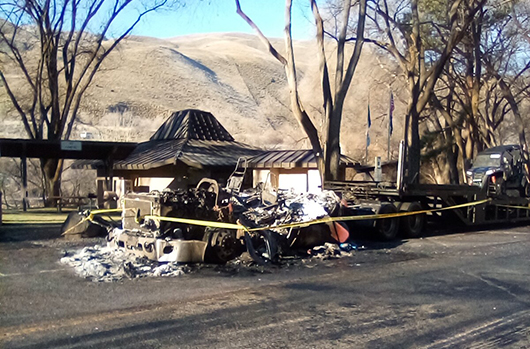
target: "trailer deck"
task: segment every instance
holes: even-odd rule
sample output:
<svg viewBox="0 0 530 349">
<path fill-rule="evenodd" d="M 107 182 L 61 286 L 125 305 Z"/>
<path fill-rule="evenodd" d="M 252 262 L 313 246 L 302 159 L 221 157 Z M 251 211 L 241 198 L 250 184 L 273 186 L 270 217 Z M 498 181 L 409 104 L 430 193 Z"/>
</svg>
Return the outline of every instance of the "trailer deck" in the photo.
<svg viewBox="0 0 530 349">
<path fill-rule="evenodd" d="M 362 181 L 330 181 L 325 183 L 324 189 L 333 190 L 344 199 L 353 210 L 371 210 L 373 214 L 392 213 L 393 206 L 396 212 L 407 212 L 425 210 L 432 211 L 426 214 L 393 218 L 394 223 L 378 224 L 376 219 L 370 223 L 376 230 L 381 238 L 388 240 L 394 238 L 399 230 L 402 234 L 408 237 L 416 237 L 420 235 L 426 221 L 444 222 L 445 225 L 457 222 L 469 226 L 499 223 L 510 223 L 530 221 L 530 199 L 525 197 L 504 195 L 497 195 L 487 186 L 421 184 L 413 184 L 403 185 L 400 189 L 396 184 L 388 182 Z M 454 209 L 439 211 L 433 210 L 455 207 Z M 464 207 L 457 207 L 460 205 L 468 205 Z"/>
</svg>

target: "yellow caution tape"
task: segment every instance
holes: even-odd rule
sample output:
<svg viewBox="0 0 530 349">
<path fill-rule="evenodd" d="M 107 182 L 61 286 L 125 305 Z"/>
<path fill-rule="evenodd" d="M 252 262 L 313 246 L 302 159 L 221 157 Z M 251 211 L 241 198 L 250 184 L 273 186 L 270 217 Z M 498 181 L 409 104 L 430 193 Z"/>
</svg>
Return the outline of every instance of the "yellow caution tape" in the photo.
<svg viewBox="0 0 530 349">
<path fill-rule="evenodd" d="M 96 215 L 101 214 L 116 212 L 122 212 L 122 209 L 98 209 L 100 210 L 95 210 L 91 211 L 89 215 L 72 227 L 71 227 L 62 233 L 61 236 L 68 235 L 69 232 L 77 227 L 83 223 L 87 221 L 93 221 L 93 217 Z M 129 210 L 131 209 L 126 209 Z"/>
<path fill-rule="evenodd" d="M 485 199 L 479 201 L 461 204 L 443 208 L 405 212 L 370 215 L 349 216 L 335 217 L 327 217 L 310 221 L 285 224 L 273 226 L 269 226 L 253 228 L 248 228 L 242 225 L 228 223 L 177 218 L 156 216 L 146 216 L 143 218 L 156 219 L 162 221 L 167 221 L 195 225 L 237 230 L 242 229 L 250 232 L 274 229 L 295 228 L 305 227 L 316 224 L 333 222 L 338 221 L 349 221 L 390 218 L 408 216 L 449 210 L 483 204 L 492 200 L 490 199 Z"/>
<path fill-rule="evenodd" d="M 237 230 L 244 229 L 242 230 L 247 230 L 246 226 L 236 224 L 220 222 L 189 219 L 172 217 L 166 217 L 150 215 L 145 216 L 141 217 L 145 219 L 150 219 L 162 221 L 166 221 L 186 224 L 203 226 L 217 228 Z"/>
<path fill-rule="evenodd" d="M 456 205 L 452 206 L 434 209 L 383 214 L 367 215 L 332 217 L 327 217 L 305 222 L 301 222 L 270 226 L 251 228 L 238 224 L 190 219 L 173 217 L 166 217 L 151 215 L 147 215 L 140 218 L 178 223 L 216 228 L 236 230 L 243 230 L 251 232 L 274 229 L 295 228 L 300 228 L 322 223 L 327 223 L 339 221 L 353 221 L 392 218 L 416 215 L 443 211 L 479 205 L 492 201 L 490 199 L 483 200 Z M 119 209 L 113 209 L 109 210 L 98 210 L 92 211 L 90 215 L 75 226 L 69 229 L 68 231 L 74 228 L 86 220 L 92 220 L 94 215 L 104 213 L 122 211 Z M 62 234 L 67 234 L 67 231 Z"/>
<path fill-rule="evenodd" d="M 404 212 L 369 215 L 348 216 L 334 217 L 327 217 L 306 222 L 300 223 L 292 223 L 280 225 L 255 228 L 249 229 L 250 232 L 254 231 L 274 229 L 279 229 L 295 227 L 303 227 L 320 223 L 326 223 L 338 221 L 352 221 L 363 220 L 380 219 L 400 217 L 437 212 L 478 205 L 491 201 L 491 199 L 485 199 L 479 201 L 456 205 L 453 206 L 435 209 Z"/>
<path fill-rule="evenodd" d="M 89 215 L 90 219 L 92 219 L 94 215 L 116 212 L 121 212 L 124 210 L 122 209 L 100 209 L 92 211 L 91 211 Z M 125 209 L 128 210 L 133 210 L 134 212 L 134 209 L 130 208 Z"/>
<path fill-rule="evenodd" d="M 526 206 L 518 206 L 508 205 L 498 204 L 495 206 L 510 208 L 517 209 L 521 209 L 530 210 L 530 207 Z"/>
</svg>

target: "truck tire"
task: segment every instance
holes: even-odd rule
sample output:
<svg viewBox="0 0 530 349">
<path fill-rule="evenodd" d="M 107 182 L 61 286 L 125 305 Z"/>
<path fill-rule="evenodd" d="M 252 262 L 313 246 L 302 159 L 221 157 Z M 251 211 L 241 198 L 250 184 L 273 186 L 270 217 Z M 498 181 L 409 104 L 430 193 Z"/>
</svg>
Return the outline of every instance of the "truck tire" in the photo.
<svg viewBox="0 0 530 349">
<path fill-rule="evenodd" d="M 405 216 L 400 218 L 400 230 L 401 234 L 405 237 L 412 238 L 416 238 L 421 236 L 425 222 L 425 214 L 418 214 L 416 215 Z M 423 206 L 418 202 L 412 202 L 406 203 L 401 207 L 401 212 L 408 212 L 421 211 Z"/>
<path fill-rule="evenodd" d="M 207 242 L 207 245 L 204 258 L 206 263 L 224 264 L 229 261 L 239 256 L 243 252 L 241 245 L 234 232 L 221 229 L 212 228 L 207 228 L 203 237 L 203 241 Z"/>
<path fill-rule="evenodd" d="M 389 218 L 377 219 L 374 223 L 374 227 L 376 231 L 378 236 L 381 240 L 388 241 L 395 239 L 397 235 L 399 228 L 399 217 Z M 398 212 L 396 207 L 392 204 L 386 203 L 387 204 L 382 204 L 376 214 L 390 214 Z"/>
</svg>

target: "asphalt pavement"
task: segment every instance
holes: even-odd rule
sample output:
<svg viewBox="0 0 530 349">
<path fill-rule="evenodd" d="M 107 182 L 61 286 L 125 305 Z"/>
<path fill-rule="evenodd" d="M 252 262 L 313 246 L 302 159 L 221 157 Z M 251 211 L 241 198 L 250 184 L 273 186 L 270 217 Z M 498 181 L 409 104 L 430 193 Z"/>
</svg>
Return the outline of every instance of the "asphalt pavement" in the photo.
<svg viewBox="0 0 530 349">
<path fill-rule="evenodd" d="M 81 278 L 59 261 L 66 251 L 102 242 L 101 240 L 65 241 L 58 238 L 54 225 L 47 228 L 31 227 L 34 233 L 0 226 L 0 347 L 13 348 L 497 348 L 530 348 L 530 273 L 529 269 L 530 227 L 523 226 L 490 230 L 451 233 L 389 243 L 358 241 L 364 247 L 351 257 L 331 260 L 296 260 L 262 270 L 233 270 L 220 267 L 204 267 L 184 276 L 132 279 L 109 283 L 96 283 Z"/>
</svg>

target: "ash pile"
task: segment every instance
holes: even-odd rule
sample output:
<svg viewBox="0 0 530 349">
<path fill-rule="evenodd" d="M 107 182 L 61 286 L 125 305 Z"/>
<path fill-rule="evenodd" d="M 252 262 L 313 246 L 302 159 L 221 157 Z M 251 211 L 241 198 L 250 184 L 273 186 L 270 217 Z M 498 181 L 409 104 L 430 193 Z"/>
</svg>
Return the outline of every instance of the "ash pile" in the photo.
<svg viewBox="0 0 530 349">
<path fill-rule="evenodd" d="M 194 274 L 206 271 L 211 273 L 228 275 L 232 276 L 237 275 L 257 275 L 271 272 L 271 269 L 267 266 L 257 264 L 244 255 L 221 265 L 196 263 L 188 264 L 173 262 L 162 263 L 150 260 L 144 257 L 140 257 L 124 249 L 105 246 L 96 245 L 72 251 L 65 251 L 65 255 L 60 259 L 60 263 L 71 267 L 78 276 L 94 282 L 114 282 L 127 279 L 158 277 L 179 277 L 189 274 Z M 325 243 L 324 245 L 314 247 L 308 250 L 306 257 L 312 259 L 306 259 L 301 257 L 289 258 L 281 261 L 279 268 L 287 268 L 297 265 L 301 267 L 314 267 L 306 263 L 314 260 L 328 260 L 351 256 L 358 246 L 346 243 L 341 244 Z"/>
<path fill-rule="evenodd" d="M 60 263 L 73 267 L 75 273 L 81 277 L 97 282 L 111 282 L 129 278 L 153 277 L 166 276 L 174 277 L 181 276 L 190 272 L 191 268 L 186 265 L 180 265 L 176 263 L 167 263 L 161 264 L 135 255 L 123 249 L 117 249 L 112 247 L 96 245 L 92 247 L 87 247 L 71 252 L 67 252 L 65 256 L 61 258 Z"/>
<path fill-rule="evenodd" d="M 177 265 L 184 263 L 210 263 L 223 264 L 236 259 L 243 253 L 248 253 L 254 264 L 262 266 L 281 263 L 282 256 L 318 256 L 319 246 L 328 246 L 320 251 L 327 251 L 325 255 L 332 258 L 351 253 L 352 245 L 347 243 L 349 233 L 345 225 L 335 222 L 306 225 L 302 224 L 318 219 L 340 214 L 341 202 L 333 191 L 324 191 L 318 194 L 266 190 L 259 187 L 235 193 L 220 188 L 214 180 L 204 179 L 196 188 L 188 190 L 167 190 L 148 193 L 128 193 L 122 200 L 121 224 L 100 218 L 90 220 L 90 225 L 97 225 L 109 233 L 106 237 L 108 248 L 86 253 L 78 253 L 62 259 L 64 263 L 74 266 L 80 275 L 90 276 L 95 269 L 95 279 L 104 279 L 106 275 L 131 278 L 132 269 L 140 276 L 160 273 L 157 268 L 161 261 Z M 67 230 L 82 225 L 92 216 L 88 213 L 80 213 L 64 224 Z M 121 255 L 113 251 L 122 251 L 127 258 L 121 262 L 113 263 L 111 254 Z M 176 268 L 175 274 L 185 273 L 184 269 Z M 336 249 L 331 248 L 326 243 L 334 245 Z M 132 263 L 122 268 L 128 262 Z"/>
</svg>

